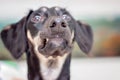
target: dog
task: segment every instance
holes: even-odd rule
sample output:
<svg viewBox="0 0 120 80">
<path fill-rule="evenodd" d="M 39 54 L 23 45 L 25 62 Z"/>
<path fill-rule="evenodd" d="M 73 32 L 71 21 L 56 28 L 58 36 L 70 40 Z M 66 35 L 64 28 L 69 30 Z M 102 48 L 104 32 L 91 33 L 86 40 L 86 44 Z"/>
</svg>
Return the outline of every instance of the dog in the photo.
<svg viewBox="0 0 120 80">
<path fill-rule="evenodd" d="M 91 27 L 89 25 L 85 24 L 78 20 L 75 20 L 72 16 L 65 8 L 57 7 L 50 7 L 52 8 L 44 7 L 40 7 L 39 9 L 34 11 L 32 10 L 30 10 L 29 14 L 16 23 L 6 26 L 1 32 L 1 38 L 5 46 L 9 51 L 14 58 L 17 59 L 24 53 L 26 53 L 28 69 L 28 80 L 70 80 L 70 69 L 71 55 L 73 47 L 74 42 L 78 42 L 77 43 L 81 50 L 85 53 L 89 53 L 89 52 L 91 49 L 93 41 L 93 35 Z"/>
</svg>

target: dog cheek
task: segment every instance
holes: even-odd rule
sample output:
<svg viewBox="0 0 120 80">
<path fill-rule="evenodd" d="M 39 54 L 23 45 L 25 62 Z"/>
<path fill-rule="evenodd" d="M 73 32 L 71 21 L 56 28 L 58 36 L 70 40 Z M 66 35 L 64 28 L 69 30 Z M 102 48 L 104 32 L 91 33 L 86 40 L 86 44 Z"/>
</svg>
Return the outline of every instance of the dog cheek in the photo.
<svg viewBox="0 0 120 80">
<path fill-rule="evenodd" d="M 36 36 L 36 35 L 39 31 L 39 29 L 37 28 L 38 27 L 30 23 L 27 28 L 27 31 L 28 29 L 31 34 L 31 36 Z"/>
<path fill-rule="evenodd" d="M 66 31 L 65 38 L 67 40 L 69 45 L 72 45 L 74 42 L 75 33 L 74 30 L 67 29 L 69 30 Z"/>
<path fill-rule="evenodd" d="M 34 47 L 42 45 L 42 41 L 39 36 L 39 34 L 38 34 L 34 37 L 32 37 L 32 36 L 29 30 L 28 29 L 27 34 L 28 40 L 31 42 Z"/>
<path fill-rule="evenodd" d="M 28 29 L 27 33 L 27 37 L 29 41 L 33 44 L 35 44 L 32 42 L 34 42 L 31 35 L 30 31 Z"/>
<path fill-rule="evenodd" d="M 71 34 L 70 44 L 72 44 L 74 40 L 74 29 Z"/>
</svg>

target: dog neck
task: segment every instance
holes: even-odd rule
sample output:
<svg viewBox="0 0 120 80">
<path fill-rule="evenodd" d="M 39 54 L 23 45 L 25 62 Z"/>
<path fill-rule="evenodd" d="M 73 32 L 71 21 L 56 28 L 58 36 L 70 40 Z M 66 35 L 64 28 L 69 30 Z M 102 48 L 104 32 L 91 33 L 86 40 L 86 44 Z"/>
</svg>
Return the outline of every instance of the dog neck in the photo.
<svg viewBox="0 0 120 80">
<path fill-rule="evenodd" d="M 70 64 L 71 54 L 65 54 L 65 55 L 61 57 L 59 56 L 55 58 L 50 57 L 48 58 L 45 57 L 41 55 L 38 57 L 39 56 L 34 54 L 36 53 L 32 50 L 32 51 L 27 52 L 27 56 L 28 70 L 28 80 L 69 80 L 70 76 Z"/>
<path fill-rule="evenodd" d="M 51 56 L 47 58 L 41 55 L 40 56 L 39 60 L 40 58 L 40 69 L 41 69 L 40 73 L 41 73 L 44 80 L 56 80 L 60 74 L 64 63 L 67 57 L 67 54 L 66 54 L 62 56 L 56 56 L 58 57 L 54 58 Z"/>
</svg>

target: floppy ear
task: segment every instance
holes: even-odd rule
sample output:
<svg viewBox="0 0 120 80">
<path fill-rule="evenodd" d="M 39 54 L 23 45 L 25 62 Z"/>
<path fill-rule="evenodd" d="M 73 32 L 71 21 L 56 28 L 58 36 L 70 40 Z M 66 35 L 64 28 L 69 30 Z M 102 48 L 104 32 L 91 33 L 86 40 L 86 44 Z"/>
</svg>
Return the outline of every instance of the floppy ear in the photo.
<svg viewBox="0 0 120 80">
<path fill-rule="evenodd" d="M 78 45 L 83 52 L 88 53 L 89 53 L 89 52 L 91 49 L 93 42 L 93 35 L 91 27 L 89 25 L 81 23 L 80 21 L 77 21 L 75 29 L 75 39 Z"/>
<path fill-rule="evenodd" d="M 32 14 L 33 10 L 30 10 L 29 14 L 25 17 L 24 17 L 19 21 L 17 23 L 13 24 L 10 25 L 5 27 L 2 31 L 1 34 L 1 38 L 6 48 L 9 50 L 13 57 L 17 59 L 18 58 L 26 51 L 27 45 L 27 41 L 25 31 L 27 21 L 30 15 Z"/>
<path fill-rule="evenodd" d="M 1 38 L 5 46 L 10 52 L 14 58 L 18 58 L 25 52 L 26 46 L 26 42 L 25 38 L 26 40 L 25 33 L 25 26 L 26 18 L 21 19 L 19 22 L 18 22 L 14 24 L 12 24 L 8 26 L 7 26 L 2 30 L 1 34 Z"/>
</svg>

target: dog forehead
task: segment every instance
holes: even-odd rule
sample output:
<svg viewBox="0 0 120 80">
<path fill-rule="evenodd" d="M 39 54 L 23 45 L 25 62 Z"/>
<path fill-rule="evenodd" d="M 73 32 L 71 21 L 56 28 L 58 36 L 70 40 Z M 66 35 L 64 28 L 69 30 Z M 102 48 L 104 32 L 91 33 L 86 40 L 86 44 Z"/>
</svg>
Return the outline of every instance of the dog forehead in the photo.
<svg viewBox="0 0 120 80">
<path fill-rule="evenodd" d="M 54 16 L 59 16 L 63 15 L 66 10 L 64 8 L 58 7 L 50 7 L 52 8 L 45 7 L 41 7 L 37 10 L 33 12 L 36 13 L 47 14 L 49 16 L 47 17 Z"/>
</svg>

